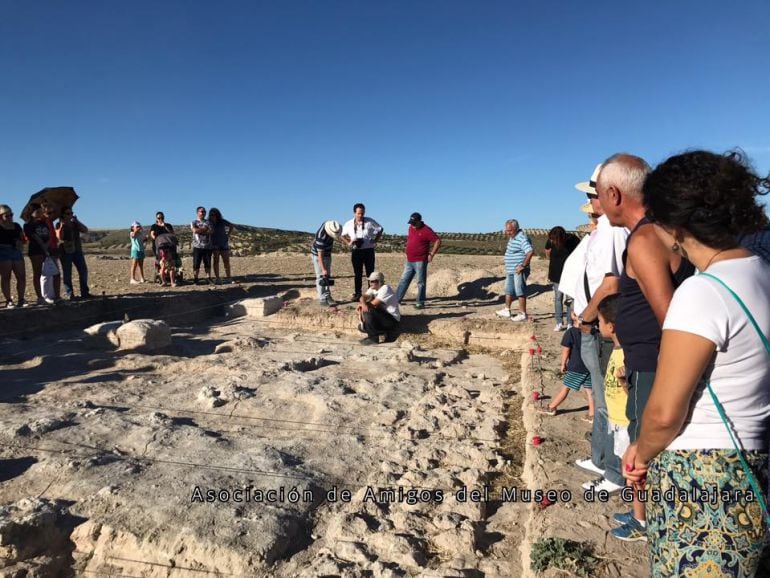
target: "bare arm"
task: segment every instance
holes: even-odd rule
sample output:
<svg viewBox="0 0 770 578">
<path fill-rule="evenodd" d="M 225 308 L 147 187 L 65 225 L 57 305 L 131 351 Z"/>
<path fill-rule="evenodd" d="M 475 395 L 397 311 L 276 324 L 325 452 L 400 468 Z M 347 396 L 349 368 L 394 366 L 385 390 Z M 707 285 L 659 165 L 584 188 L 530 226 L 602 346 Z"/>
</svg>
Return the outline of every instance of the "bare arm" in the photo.
<svg viewBox="0 0 770 578">
<path fill-rule="evenodd" d="M 587 306 L 580 315 L 586 321 L 595 321 L 598 317 L 598 304 L 607 296 L 619 292 L 619 277 L 609 274 L 604 277 L 602 282 L 595 292 Z"/>
<path fill-rule="evenodd" d="M 328 272 L 324 264 L 324 258 L 325 254 L 323 249 L 319 249 L 317 250 L 318 256 L 317 254 L 319 265 L 321 270 L 322 276 L 328 276 Z"/>
<path fill-rule="evenodd" d="M 564 372 L 566 371 L 568 359 L 570 354 L 571 348 L 569 347 L 563 346 L 562 348 L 561 361 L 561 371 Z"/>
<path fill-rule="evenodd" d="M 437 238 L 435 242 L 433 244 L 430 251 L 428 258 L 429 262 L 432 261 L 435 256 L 438 252 L 441 245 L 441 239 Z"/>
<path fill-rule="evenodd" d="M 674 289 L 671 277 L 671 259 L 672 253 L 660 241 L 651 226 L 640 228 L 629 244 L 627 256 L 627 273 L 636 279 L 645 298 L 650 305 L 660 326 L 662 326 L 672 298 L 674 293 Z"/>
<path fill-rule="evenodd" d="M 715 343 L 705 338 L 691 333 L 675 330 L 663 330 L 658 367 L 652 391 L 642 418 L 641 434 L 638 441 L 637 460 L 645 464 L 667 447 L 679 433 L 690 410 L 690 402 L 699 380 L 715 354 Z"/>
</svg>

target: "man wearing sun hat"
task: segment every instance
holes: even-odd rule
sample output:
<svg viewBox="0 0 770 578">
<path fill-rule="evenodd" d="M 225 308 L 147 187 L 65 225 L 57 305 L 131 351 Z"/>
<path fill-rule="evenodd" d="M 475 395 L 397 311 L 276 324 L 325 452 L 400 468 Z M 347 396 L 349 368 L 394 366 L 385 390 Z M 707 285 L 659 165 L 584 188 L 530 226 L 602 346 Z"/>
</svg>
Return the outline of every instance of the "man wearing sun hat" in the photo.
<svg viewBox="0 0 770 578">
<path fill-rule="evenodd" d="M 595 215 L 599 215 L 596 228 L 591 233 L 586 245 L 584 271 L 574 290 L 576 320 L 581 330 L 581 359 L 591 375 L 595 407 L 591 444 L 591 458 L 576 461 L 577 466 L 589 472 L 603 476 L 598 480 L 584 484 L 583 489 L 605 490 L 611 494 L 621 490 L 625 482 L 620 472 L 620 461 L 614 453 L 614 440 L 608 429 L 608 416 L 604 390 L 604 381 L 600 362 L 601 340 L 598 330 L 598 304 L 604 297 L 619 292 L 619 279 L 624 267 L 622 258 L 629 231 L 623 227 L 613 227 L 602 209 L 596 190 L 596 181 L 602 167 L 600 163 L 595 169 L 589 182 L 576 183 L 575 188 L 586 194 Z"/>
<path fill-rule="evenodd" d="M 432 261 L 441 244 L 441 240 L 430 227 L 425 224 L 420 213 L 414 211 L 409 218 L 408 225 L 409 225 L 406 244 L 406 264 L 396 292 L 398 302 L 401 302 L 413 278 L 417 275 L 417 294 L 415 302 L 415 309 L 423 309 L 426 297 L 427 264 Z"/>
<path fill-rule="evenodd" d="M 338 221 L 328 220 L 323 223 L 316 232 L 313 243 L 311 247 L 311 259 L 313 263 L 316 279 L 316 286 L 320 305 L 331 306 L 337 305 L 331 296 L 330 287 L 333 283 L 331 279 L 331 273 L 332 251 L 335 239 L 339 240 L 342 228 Z"/>
</svg>

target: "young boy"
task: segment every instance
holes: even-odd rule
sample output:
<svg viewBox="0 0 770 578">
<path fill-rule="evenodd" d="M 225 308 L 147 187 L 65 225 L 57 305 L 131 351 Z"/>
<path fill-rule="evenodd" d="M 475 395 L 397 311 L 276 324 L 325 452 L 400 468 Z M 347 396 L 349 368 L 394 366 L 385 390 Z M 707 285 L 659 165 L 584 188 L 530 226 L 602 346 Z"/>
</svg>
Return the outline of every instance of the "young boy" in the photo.
<svg viewBox="0 0 770 578">
<path fill-rule="evenodd" d="M 560 391 L 553 399 L 547 408 L 537 410 L 542 413 L 553 416 L 557 414 L 557 408 L 567 397 L 570 391 L 577 391 L 583 386 L 588 402 L 588 416 L 584 420 L 592 422 L 594 413 L 594 404 L 592 394 L 590 373 L 583 363 L 580 352 L 581 348 L 581 331 L 574 327 L 570 327 L 566 331 L 562 339 L 561 371 L 563 375 L 563 386 Z"/>
<path fill-rule="evenodd" d="M 618 306 L 619 294 L 613 294 L 604 298 L 598 306 L 599 327 L 602 337 L 612 339 L 614 347 L 609 359 L 605 380 L 605 397 L 608 414 L 608 422 L 613 435 L 614 447 L 613 452 L 621 458 L 630 444 L 628 429 L 629 421 L 626 414 L 626 406 L 628 398 L 628 389 L 625 377 L 624 354 L 615 332 L 615 324 Z M 646 539 L 644 520 L 637 520 L 633 527 L 640 531 L 628 533 L 626 526 L 634 513 L 615 514 L 613 520 L 624 525 L 609 532 L 615 537 L 627 541 L 642 540 Z"/>
</svg>

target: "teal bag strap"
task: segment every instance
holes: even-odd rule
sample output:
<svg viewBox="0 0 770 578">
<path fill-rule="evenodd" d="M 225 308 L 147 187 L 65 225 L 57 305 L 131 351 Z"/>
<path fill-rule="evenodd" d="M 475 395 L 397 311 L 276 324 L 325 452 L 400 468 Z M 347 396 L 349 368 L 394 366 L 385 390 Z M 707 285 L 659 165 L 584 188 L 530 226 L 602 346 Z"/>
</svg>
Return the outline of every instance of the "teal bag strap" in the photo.
<svg viewBox="0 0 770 578">
<path fill-rule="evenodd" d="M 700 273 L 699 276 L 704 276 L 715 280 L 731 294 L 743 310 L 749 320 L 760 338 L 768 354 L 770 354 L 770 343 L 767 338 L 761 330 L 755 319 L 747 307 L 737 294 L 720 279 L 713 275 L 708 273 Z"/>
<path fill-rule="evenodd" d="M 705 380 L 706 385 L 711 396 L 713 402 L 725 426 L 752 488 L 759 501 L 767 522 L 770 527 L 770 515 L 766 501 L 762 492 L 744 457 L 733 432 L 727 420 L 726 414 L 722 405 L 719 401 L 709 381 Z M 741 307 L 759 336 L 768 354 L 770 354 L 770 343 L 764 334 L 753 316 L 747 307 L 737 294 L 720 279 L 708 273 L 700 273 L 701 276 L 705 276 L 715 280 L 730 293 Z"/>
</svg>

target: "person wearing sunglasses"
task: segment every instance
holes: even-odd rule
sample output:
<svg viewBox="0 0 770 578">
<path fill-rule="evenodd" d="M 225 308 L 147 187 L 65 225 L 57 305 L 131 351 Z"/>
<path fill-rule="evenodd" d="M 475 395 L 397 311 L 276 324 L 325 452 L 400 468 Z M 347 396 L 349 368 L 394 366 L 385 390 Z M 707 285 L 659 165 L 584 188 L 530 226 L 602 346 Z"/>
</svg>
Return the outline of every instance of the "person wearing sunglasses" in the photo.
<svg viewBox="0 0 770 578">
<path fill-rule="evenodd" d="M 9 205 L 1 204 L 0 209 L 0 284 L 2 288 L 2 292 L 6 300 L 6 308 L 12 308 L 16 306 L 11 297 L 11 275 L 15 275 L 17 292 L 17 304 L 22 307 L 27 305 L 24 297 L 26 286 L 26 273 L 22 250 L 25 237 L 21 226 L 13 221 L 13 213 Z"/>
<path fill-rule="evenodd" d="M 82 248 L 81 233 L 88 233 L 88 228 L 74 215 L 71 207 L 64 207 L 61 211 L 60 219 L 56 225 L 56 234 L 59 241 L 59 253 L 62 266 L 64 290 L 67 299 L 76 299 L 73 287 L 72 276 L 72 270 L 73 264 L 78 272 L 79 280 L 80 298 L 85 299 L 91 297 L 88 285 L 88 269 Z"/>
<path fill-rule="evenodd" d="M 196 210 L 197 217 L 191 224 L 193 259 L 193 281 L 197 286 L 201 263 L 203 263 L 208 283 L 214 284 L 211 274 L 211 260 L 213 251 L 212 246 L 212 235 L 213 229 L 211 223 L 206 217 L 206 209 L 200 205 Z"/>
</svg>

